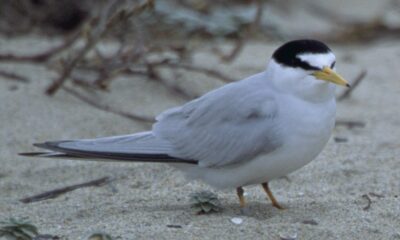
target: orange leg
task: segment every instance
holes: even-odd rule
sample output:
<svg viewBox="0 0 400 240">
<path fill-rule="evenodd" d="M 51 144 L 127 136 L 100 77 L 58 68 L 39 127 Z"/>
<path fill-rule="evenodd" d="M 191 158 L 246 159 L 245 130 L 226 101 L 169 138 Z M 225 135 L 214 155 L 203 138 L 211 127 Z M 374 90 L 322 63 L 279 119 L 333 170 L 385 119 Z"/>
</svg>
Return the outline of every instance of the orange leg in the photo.
<svg viewBox="0 0 400 240">
<path fill-rule="evenodd" d="M 264 190 L 267 194 L 272 203 L 273 206 L 277 208 L 282 210 L 283 209 L 284 209 L 278 202 L 273 195 L 270 189 L 269 190 L 268 182 L 264 182 L 266 183 L 262 183 L 262 186 Z"/>
<path fill-rule="evenodd" d="M 240 207 L 243 208 L 245 207 L 245 199 L 243 193 L 244 195 L 244 191 L 242 187 L 238 187 L 237 189 L 236 187 L 237 194 L 239 198 L 240 203 Z"/>
</svg>

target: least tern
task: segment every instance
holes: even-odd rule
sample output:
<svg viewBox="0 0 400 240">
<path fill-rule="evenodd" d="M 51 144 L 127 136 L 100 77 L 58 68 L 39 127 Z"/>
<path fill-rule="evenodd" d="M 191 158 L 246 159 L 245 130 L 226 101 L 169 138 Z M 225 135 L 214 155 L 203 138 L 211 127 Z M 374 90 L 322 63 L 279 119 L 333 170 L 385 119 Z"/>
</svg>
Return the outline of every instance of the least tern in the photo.
<svg viewBox="0 0 400 240">
<path fill-rule="evenodd" d="M 152 130 L 128 135 L 91 139 L 51 141 L 33 145 L 50 151 L 21 154 L 28 156 L 90 160 L 140 162 L 154 162 L 167 163 L 183 171 L 189 179 L 199 179 L 217 188 L 236 188 L 241 207 L 245 206 L 242 186 L 261 184 L 274 206 L 278 208 L 282 208 L 269 189 L 268 182 L 276 178 L 284 176 L 307 164 L 319 154 L 329 140 L 335 121 L 336 104 L 335 97 L 335 84 L 349 87 L 348 82 L 335 72 L 335 56 L 327 45 L 317 40 L 296 40 L 285 43 L 274 52 L 265 71 L 236 82 L 225 85 L 183 105 L 165 111 L 156 117 L 157 122 L 153 125 Z"/>
</svg>

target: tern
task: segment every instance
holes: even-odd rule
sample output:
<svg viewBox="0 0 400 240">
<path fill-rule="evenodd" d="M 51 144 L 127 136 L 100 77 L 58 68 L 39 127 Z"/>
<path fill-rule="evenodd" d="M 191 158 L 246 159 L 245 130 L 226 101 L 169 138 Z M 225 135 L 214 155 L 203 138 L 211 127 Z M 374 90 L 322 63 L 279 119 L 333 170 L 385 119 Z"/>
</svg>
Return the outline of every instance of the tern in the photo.
<svg viewBox="0 0 400 240">
<path fill-rule="evenodd" d="M 335 95 L 335 85 L 350 87 L 348 82 L 335 71 L 335 56 L 327 45 L 317 40 L 303 39 L 288 42 L 279 47 L 273 54 L 264 71 L 239 81 L 225 85 L 185 104 L 165 111 L 158 115 L 151 130 L 127 135 L 88 139 L 53 141 L 33 144 L 34 146 L 45 149 L 45 152 L 20 153 L 29 156 L 85 160 L 166 163 L 184 172 L 188 179 L 199 179 L 214 187 L 224 189 L 229 188 L 236 189 L 241 208 L 245 207 L 244 186 L 261 184 L 275 208 L 283 209 L 268 187 L 269 181 L 286 175 L 302 167 L 317 157 L 329 140 L 335 121 L 336 104 Z"/>
</svg>

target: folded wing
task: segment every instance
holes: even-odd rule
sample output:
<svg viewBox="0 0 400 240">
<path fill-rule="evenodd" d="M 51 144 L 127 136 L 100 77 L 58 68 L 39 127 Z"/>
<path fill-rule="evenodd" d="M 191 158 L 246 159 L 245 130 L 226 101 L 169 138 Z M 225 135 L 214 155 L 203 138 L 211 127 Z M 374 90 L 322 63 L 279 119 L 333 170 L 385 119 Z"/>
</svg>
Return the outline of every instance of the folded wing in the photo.
<svg viewBox="0 0 400 240">
<path fill-rule="evenodd" d="M 70 158 L 84 160 L 105 160 L 133 161 L 156 162 L 169 162 L 196 163 L 196 161 L 189 159 L 181 159 L 167 155 L 171 150 L 171 146 L 168 142 L 158 139 L 150 132 L 143 132 L 136 134 L 121 136 L 92 139 L 58 141 L 56 141 L 34 144 L 37 147 L 49 150 L 51 152 L 22 153 L 21 155 L 28 156 L 36 156 L 54 158 Z"/>
<path fill-rule="evenodd" d="M 251 79 L 227 85 L 202 97 L 177 108 L 166 111 L 157 118 L 158 122 L 153 127 L 153 132 L 155 136 L 168 142 L 173 146 L 171 155 L 180 158 L 197 160 L 200 166 L 207 167 L 218 167 L 241 162 L 252 158 L 262 153 L 269 153 L 281 146 L 279 128 L 276 118 L 278 114 L 278 108 L 272 93 L 265 90 L 262 85 L 258 85 L 261 75 L 256 75 Z"/>
</svg>

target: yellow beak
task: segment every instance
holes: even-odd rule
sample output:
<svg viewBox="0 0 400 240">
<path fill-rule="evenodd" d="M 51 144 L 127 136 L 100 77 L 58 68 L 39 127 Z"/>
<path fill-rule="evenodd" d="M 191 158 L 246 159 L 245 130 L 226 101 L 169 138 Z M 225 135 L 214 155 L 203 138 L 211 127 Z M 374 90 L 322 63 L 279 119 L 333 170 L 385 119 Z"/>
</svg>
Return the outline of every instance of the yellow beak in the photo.
<svg viewBox="0 0 400 240">
<path fill-rule="evenodd" d="M 323 69 L 319 71 L 315 71 L 315 72 L 311 74 L 318 79 L 327 81 L 343 86 L 350 87 L 350 84 L 343 78 L 329 67 L 324 67 Z"/>
</svg>

